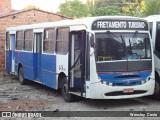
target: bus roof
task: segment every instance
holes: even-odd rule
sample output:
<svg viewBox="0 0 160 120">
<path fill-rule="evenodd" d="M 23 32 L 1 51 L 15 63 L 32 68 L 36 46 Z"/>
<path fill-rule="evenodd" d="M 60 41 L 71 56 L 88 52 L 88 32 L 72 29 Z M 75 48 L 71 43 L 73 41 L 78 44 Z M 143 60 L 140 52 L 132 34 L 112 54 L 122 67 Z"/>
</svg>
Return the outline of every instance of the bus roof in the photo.
<svg viewBox="0 0 160 120">
<path fill-rule="evenodd" d="M 42 28 L 47 27 L 45 28 L 54 27 L 62 27 L 69 26 L 84 25 L 89 29 L 91 29 L 92 23 L 97 20 L 105 19 L 108 20 L 106 19 L 111 20 L 142 20 L 146 21 L 144 19 L 136 17 L 126 16 L 98 16 L 94 17 L 89 17 L 77 19 L 71 20 L 65 20 L 53 22 L 48 22 L 33 24 L 27 25 L 23 25 L 15 27 L 9 27 L 5 30 L 10 31 L 10 30 L 13 31 L 27 29 L 35 29 Z"/>
<path fill-rule="evenodd" d="M 152 15 L 145 18 L 145 19 L 150 22 L 156 21 L 160 21 L 160 15 Z"/>
</svg>

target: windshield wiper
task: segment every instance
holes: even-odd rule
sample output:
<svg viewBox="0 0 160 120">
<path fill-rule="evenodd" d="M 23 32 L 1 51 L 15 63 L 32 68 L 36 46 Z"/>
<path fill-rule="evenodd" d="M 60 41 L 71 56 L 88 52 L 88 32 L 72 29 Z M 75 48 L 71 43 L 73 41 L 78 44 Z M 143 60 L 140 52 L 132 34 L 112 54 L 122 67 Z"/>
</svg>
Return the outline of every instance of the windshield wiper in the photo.
<svg viewBox="0 0 160 120">
<path fill-rule="evenodd" d="M 123 44 L 124 42 L 122 38 L 121 41 L 118 36 L 113 33 L 109 31 L 105 32 L 112 38 L 115 39 L 113 38 L 117 38 L 114 40 L 118 40 L 116 41 L 121 42 L 122 39 Z"/>
<path fill-rule="evenodd" d="M 127 57 L 127 61 L 128 59 L 127 52 L 126 45 L 125 41 L 122 35 L 120 33 L 120 38 L 122 39 L 119 39 L 119 37 L 113 33 L 109 31 L 107 31 L 107 33 L 110 37 L 114 39 L 114 38 L 118 38 L 116 40 L 118 39 L 118 42 L 122 42 L 123 44 L 125 54 Z"/>
<path fill-rule="evenodd" d="M 128 62 L 128 57 L 127 50 L 125 41 L 122 35 L 120 34 L 121 39 L 124 45 L 125 55 L 126 57 L 127 55 L 127 58 L 126 58 Z"/>
</svg>

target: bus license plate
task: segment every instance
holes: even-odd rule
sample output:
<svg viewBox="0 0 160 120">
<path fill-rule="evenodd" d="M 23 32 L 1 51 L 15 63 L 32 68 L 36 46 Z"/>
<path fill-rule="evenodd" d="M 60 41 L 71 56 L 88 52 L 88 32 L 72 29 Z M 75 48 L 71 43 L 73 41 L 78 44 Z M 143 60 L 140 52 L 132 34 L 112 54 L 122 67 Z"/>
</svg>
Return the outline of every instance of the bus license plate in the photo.
<svg viewBox="0 0 160 120">
<path fill-rule="evenodd" d="M 134 89 L 130 89 L 132 88 L 128 89 L 124 89 L 123 92 L 124 93 L 133 93 L 134 91 Z"/>
</svg>

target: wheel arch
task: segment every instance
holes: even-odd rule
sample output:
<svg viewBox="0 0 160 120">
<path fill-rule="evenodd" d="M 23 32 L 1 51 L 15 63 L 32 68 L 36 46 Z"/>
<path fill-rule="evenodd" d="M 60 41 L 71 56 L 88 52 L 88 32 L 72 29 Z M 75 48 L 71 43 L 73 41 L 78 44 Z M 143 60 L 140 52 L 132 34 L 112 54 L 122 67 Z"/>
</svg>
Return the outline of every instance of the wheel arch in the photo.
<svg viewBox="0 0 160 120">
<path fill-rule="evenodd" d="M 159 77 L 160 79 L 160 77 L 157 71 L 155 71 L 155 80 L 160 83 Z"/>
<path fill-rule="evenodd" d="M 62 82 L 63 78 L 67 77 L 67 76 L 64 72 L 60 72 L 58 76 L 58 89 L 61 89 L 62 87 Z"/>
<path fill-rule="evenodd" d="M 18 73 L 19 75 L 19 70 L 22 66 L 23 67 L 21 63 L 19 63 L 18 66 Z"/>
</svg>

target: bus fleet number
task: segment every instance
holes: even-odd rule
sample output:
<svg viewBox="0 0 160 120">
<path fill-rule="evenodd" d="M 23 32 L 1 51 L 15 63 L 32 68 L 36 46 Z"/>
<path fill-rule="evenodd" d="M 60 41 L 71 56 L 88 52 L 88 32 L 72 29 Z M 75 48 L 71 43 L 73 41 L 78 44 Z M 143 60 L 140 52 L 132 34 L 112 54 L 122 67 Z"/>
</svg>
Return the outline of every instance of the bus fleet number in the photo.
<svg viewBox="0 0 160 120">
<path fill-rule="evenodd" d="M 65 69 L 63 65 L 59 65 L 59 70 L 66 71 L 66 67 Z"/>
</svg>

